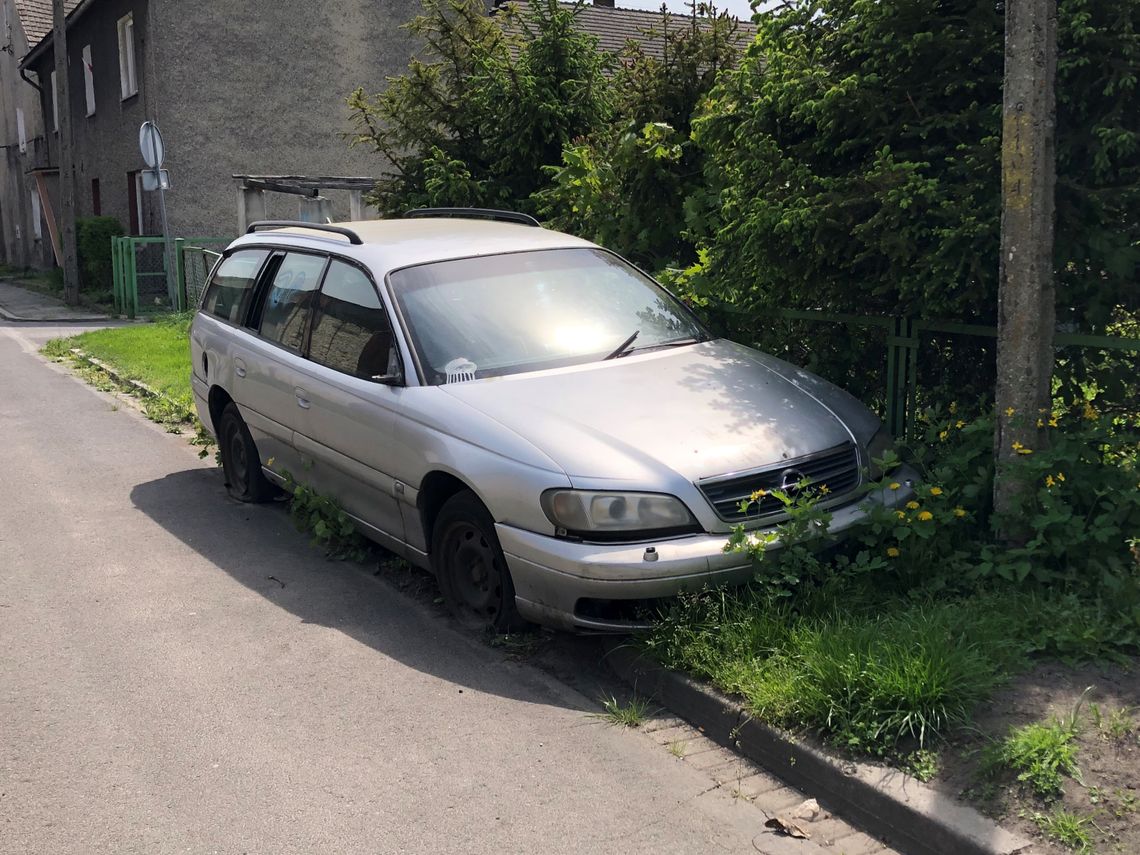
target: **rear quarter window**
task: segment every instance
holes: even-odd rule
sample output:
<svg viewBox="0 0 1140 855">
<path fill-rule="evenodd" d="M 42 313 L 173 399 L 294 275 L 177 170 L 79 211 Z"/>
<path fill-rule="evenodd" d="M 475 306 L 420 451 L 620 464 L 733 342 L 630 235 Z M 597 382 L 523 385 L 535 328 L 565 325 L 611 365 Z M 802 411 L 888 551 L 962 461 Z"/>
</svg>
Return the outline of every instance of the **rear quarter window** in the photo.
<svg viewBox="0 0 1140 855">
<path fill-rule="evenodd" d="M 268 254 L 266 249 L 236 251 L 222 261 L 210 282 L 202 304 L 202 311 L 227 322 L 238 324 L 242 323 L 248 310 L 257 276 Z"/>
</svg>

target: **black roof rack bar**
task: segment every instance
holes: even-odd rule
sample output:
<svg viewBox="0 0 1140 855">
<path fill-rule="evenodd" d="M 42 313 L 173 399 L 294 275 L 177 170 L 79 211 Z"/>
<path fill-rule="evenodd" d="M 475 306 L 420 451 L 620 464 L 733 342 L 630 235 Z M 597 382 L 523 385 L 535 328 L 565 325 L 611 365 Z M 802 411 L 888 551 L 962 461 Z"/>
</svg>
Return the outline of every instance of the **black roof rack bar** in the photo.
<svg viewBox="0 0 1140 855">
<path fill-rule="evenodd" d="M 362 245 L 363 241 L 356 232 L 350 229 L 330 224 L 322 224 L 299 221 L 277 220 L 265 220 L 251 223 L 247 229 L 246 234 L 250 234 L 260 230 L 264 230 L 284 228 L 299 228 L 327 232 L 340 235 L 346 237 L 351 245 Z"/>
<path fill-rule="evenodd" d="M 540 222 L 534 217 L 524 213 L 503 210 L 461 207 L 444 207 L 442 208 L 419 208 L 406 211 L 404 215 L 407 218 L 436 217 L 446 217 L 484 219 L 520 224 L 539 228 Z"/>
</svg>

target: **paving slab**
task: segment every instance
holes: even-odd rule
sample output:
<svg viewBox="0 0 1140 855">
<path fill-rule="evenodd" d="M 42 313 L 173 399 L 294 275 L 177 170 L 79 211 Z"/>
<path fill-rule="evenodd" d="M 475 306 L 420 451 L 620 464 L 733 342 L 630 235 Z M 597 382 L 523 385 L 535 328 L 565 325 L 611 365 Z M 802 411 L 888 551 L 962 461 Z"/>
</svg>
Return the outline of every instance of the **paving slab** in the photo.
<svg viewBox="0 0 1140 855">
<path fill-rule="evenodd" d="M 0 318 L 11 321 L 24 322 L 61 322 L 66 323 L 89 322 L 108 320 L 108 316 L 85 309 L 69 306 L 60 299 L 21 287 L 19 279 L 0 280 Z"/>
</svg>

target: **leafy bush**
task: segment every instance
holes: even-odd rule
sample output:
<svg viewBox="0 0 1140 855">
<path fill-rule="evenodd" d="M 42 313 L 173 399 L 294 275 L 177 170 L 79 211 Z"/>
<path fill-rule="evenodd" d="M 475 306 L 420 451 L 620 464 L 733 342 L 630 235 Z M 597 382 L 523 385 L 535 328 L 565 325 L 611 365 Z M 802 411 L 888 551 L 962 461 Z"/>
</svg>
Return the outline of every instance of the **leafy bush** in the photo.
<svg viewBox="0 0 1140 855">
<path fill-rule="evenodd" d="M 359 89 L 350 96 L 348 104 L 357 130 L 353 142 L 381 153 L 392 168 L 381 176 L 370 199 L 384 214 L 397 215 L 412 207 L 466 205 L 532 210 L 531 194 L 547 183 L 542 167 L 559 162 L 563 145 L 601 125 L 611 113 L 610 90 L 605 74 L 609 59 L 598 50 L 597 40 L 573 26 L 577 8 L 561 6 L 554 0 L 533 0 L 500 8 L 495 16 L 488 16 L 480 0 L 426 0 L 423 13 L 406 26 L 410 33 L 427 45 L 426 60 L 413 60 L 407 74 L 390 80 L 385 91 L 372 96 Z"/>
<path fill-rule="evenodd" d="M 982 0 L 890 0 L 810 0 L 758 16 L 758 36 L 737 70 L 725 72 L 693 123 L 695 140 L 708 152 L 707 182 L 711 201 L 709 288 L 716 294 L 742 288 L 746 308 L 797 306 L 846 311 L 994 320 L 997 305 L 1003 21 L 1002 5 Z M 1058 4 L 1057 129 L 1058 174 L 1056 244 L 1060 320 L 1103 328 L 1116 304 L 1136 304 L 1135 282 L 1140 256 L 1140 221 L 1130 213 L 1140 208 L 1140 113 L 1135 108 L 1140 42 L 1140 6 L 1130 0 L 1063 0 Z"/>
<path fill-rule="evenodd" d="M 991 775 L 1005 767 L 1017 773 L 1017 780 L 1025 784 L 1039 797 L 1050 799 L 1061 795 L 1065 776 L 1080 780 L 1080 772 L 1076 761 L 1078 748 L 1074 741 L 1076 734 L 1076 717 L 1069 722 L 1054 720 L 1048 724 L 1033 723 L 1011 729 L 1007 737 L 986 754 L 982 764 Z"/>
<path fill-rule="evenodd" d="M 84 289 L 93 292 L 110 292 L 113 275 L 111 239 L 124 234 L 122 225 L 116 218 L 107 216 L 81 218 L 76 221 L 78 255 Z"/>
<path fill-rule="evenodd" d="M 562 150 L 561 167 L 546 167 L 552 184 L 535 195 L 540 211 L 555 228 L 569 231 L 619 251 L 650 271 L 688 263 L 695 259 L 695 249 L 686 235 L 687 219 L 704 207 L 693 203 L 702 196 L 703 151 L 690 142 L 690 122 L 699 103 L 712 88 L 721 70 L 735 65 L 746 42 L 735 19 L 711 6 L 700 6 L 686 25 L 664 11 L 659 25 L 647 29 L 648 36 L 661 42 L 661 55 L 648 53 L 640 42 L 629 42 L 613 82 L 614 120 L 588 136 L 571 142 Z"/>
</svg>

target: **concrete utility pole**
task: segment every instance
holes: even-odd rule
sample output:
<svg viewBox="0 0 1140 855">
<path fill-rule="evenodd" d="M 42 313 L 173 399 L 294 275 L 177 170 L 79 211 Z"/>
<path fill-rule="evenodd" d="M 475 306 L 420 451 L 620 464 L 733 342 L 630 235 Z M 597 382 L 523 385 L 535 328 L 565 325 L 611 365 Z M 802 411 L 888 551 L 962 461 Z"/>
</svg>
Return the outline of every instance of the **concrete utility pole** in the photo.
<svg viewBox="0 0 1140 855">
<path fill-rule="evenodd" d="M 71 127 L 68 66 L 64 0 L 53 0 L 53 48 L 55 63 L 56 88 L 51 96 L 58 101 L 53 105 L 58 117 L 59 145 L 60 229 L 60 234 L 64 279 L 64 298 L 69 305 L 77 305 L 79 297 L 79 278 L 76 231 L 75 176 Z"/>
<path fill-rule="evenodd" d="M 1001 252 L 999 271 L 995 453 L 998 473 L 994 489 L 995 509 L 1009 512 L 1020 486 L 1002 474 L 1006 464 L 1026 449 L 1038 449 L 1046 442 L 1046 432 L 1036 427 L 1039 417 L 1051 407 L 1055 302 L 1053 263 L 1055 164 L 1055 136 L 1056 0 L 1005 0 L 1005 65 L 1003 95 Z M 1017 541 L 1019 532 L 1009 530 L 999 533 L 1006 541 Z"/>
</svg>

